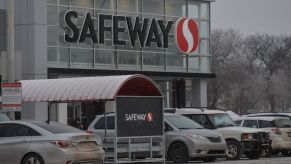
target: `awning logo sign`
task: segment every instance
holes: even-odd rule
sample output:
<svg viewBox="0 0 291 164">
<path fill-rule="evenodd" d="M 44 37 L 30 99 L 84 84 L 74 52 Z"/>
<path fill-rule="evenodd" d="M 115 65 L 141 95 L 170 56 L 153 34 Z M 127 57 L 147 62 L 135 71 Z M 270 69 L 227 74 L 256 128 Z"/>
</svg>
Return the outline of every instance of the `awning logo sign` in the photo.
<svg viewBox="0 0 291 164">
<path fill-rule="evenodd" d="M 181 52 L 190 54 L 194 52 L 198 47 L 199 41 L 199 33 L 198 26 L 195 20 L 191 18 L 188 18 L 185 17 L 178 19 L 176 23 L 176 32 L 175 37 L 176 35 L 176 41 L 177 45 Z"/>
<path fill-rule="evenodd" d="M 130 114 L 125 114 L 125 121 L 145 121 L 152 122 L 153 120 L 153 115 L 150 111 L 149 113 L 139 114 L 132 114 L 134 113 Z"/>
<path fill-rule="evenodd" d="M 153 114 L 150 112 L 149 112 L 146 117 L 146 118 L 148 122 L 152 122 L 153 120 Z"/>
<path fill-rule="evenodd" d="M 80 18 L 76 11 L 69 10 L 64 14 L 64 19 L 67 29 L 64 36 L 64 41 L 72 43 L 84 43 L 86 38 L 87 39 L 91 40 L 93 44 L 105 44 L 105 34 L 109 32 L 112 36 L 112 46 L 126 46 L 128 43 L 132 48 L 139 43 L 139 48 L 149 48 L 154 46 L 160 48 L 169 48 L 169 42 L 170 32 L 174 23 L 172 20 L 166 21 L 162 19 L 151 18 L 145 18 L 141 19 L 138 17 L 133 18 L 129 16 L 98 14 L 98 16 L 94 17 L 91 16 L 90 12 L 86 13 L 85 18 Z M 199 35 L 198 26 L 194 19 L 184 17 L 176 20 L 176 29 L 175 36 L 178 49 L 180 49 L 181 52 L 189 54 L 193 53 L 198 47 L 199 41 Z M 76 19 L 84 19 L 83 22 L 84 22 L 81 28 L 76 25 Z M 98 24 L 95 23 L 97 20 Z M 119 36 L 123 36 L 122 38 Z"/>
</svg>

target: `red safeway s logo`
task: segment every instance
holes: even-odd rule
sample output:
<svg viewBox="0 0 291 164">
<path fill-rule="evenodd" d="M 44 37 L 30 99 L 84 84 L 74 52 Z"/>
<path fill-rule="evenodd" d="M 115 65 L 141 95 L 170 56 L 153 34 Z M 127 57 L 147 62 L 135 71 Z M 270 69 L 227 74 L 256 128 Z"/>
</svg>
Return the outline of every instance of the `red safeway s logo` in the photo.
<svg viewBox="0 0 291 164">
<path fill-rule="evenodd" d="M 152 122 L 153 120 L 153 115 L 150 111 L 149 114 L 148 112 L 146 118 L 148 122 Z"/>
<path fill-rule="evenodd" d="M 190 54 L 194 52 L 198 47 L 199 43 L 199 33 L 198 26 L 195 20 L 191 18 L 184 17 L 182 18 L 181 18 L 176 21 L 176 35 L 175 33 L 176 38 L 176 42 L 179 49 L 184 53 Z"/>
</svg>

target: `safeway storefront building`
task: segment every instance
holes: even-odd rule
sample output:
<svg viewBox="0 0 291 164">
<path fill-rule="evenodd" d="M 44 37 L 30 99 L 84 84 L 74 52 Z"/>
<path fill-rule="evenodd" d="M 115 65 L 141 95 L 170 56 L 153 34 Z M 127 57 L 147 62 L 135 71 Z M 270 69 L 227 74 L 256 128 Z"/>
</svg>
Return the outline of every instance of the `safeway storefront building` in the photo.
<svg viewBox="0 0 291 164">
<path fill-rule="evenodd" d="M 209 52 L 210 46 L 210 4 L 213 0 L 15 0 L 14 8 L 15 20 L 15 48 L 21 55 L 20 79 L 44 79 L 91 76 L 142 74 L 149 76 L 158 84 L 164 96 L 164 107 L 207 106 L 207 79 L 215 77 L 211 69 L 211 56 Z M 100 102 L 74 103 L 70 102 L 63 104 L 53 104 L 54 112 L 50 113 L 56 120 L 71 123 L 77 120 L 82 120 L 91 115 L 96 115 L 106 104 Z M 23 105 L 22 118 L 45 120 L 47 116 L 47 103 L 30 103 Z M 1 17 L 5 19 L 5 0 L 0 0 Z M 1 51 L 5 51 L 5 41 L 1 40 Z M 6 37 L 5 32 L 0 32 L 1 36 Z M 1 76 L 5 82 L 5 75 Z"/>
</svg>

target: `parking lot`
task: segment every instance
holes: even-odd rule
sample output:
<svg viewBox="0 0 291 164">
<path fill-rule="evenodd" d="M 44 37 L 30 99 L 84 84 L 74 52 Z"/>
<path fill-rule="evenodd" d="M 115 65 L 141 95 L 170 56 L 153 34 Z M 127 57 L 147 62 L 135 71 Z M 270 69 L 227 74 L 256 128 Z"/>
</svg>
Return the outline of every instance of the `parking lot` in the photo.
<svg viewBox="0 0 291 164">
<path fill-rule="evenodd" d="M 225 163 L 223 164 L 290 164 L 291 158 L 291 157 L 287 157 L 277 156 L 276 157 L 268 158 L 261 158 L 258 160 L 250 160 L 246 158 L 240 159 L 242 160 L 232 161 L 228 161 L 224 159 L 219 159 L 215 162 L 209 163 L 204 163 L 200 161 L 192 161 L 187 164 L 195 164 L 199 163 L 204 164 L 212 164 L 214 163 L 221 164 Z M 172 162 L 167 162 L 167 164 L 170 164 L 174 162 Z"/>
</svg>

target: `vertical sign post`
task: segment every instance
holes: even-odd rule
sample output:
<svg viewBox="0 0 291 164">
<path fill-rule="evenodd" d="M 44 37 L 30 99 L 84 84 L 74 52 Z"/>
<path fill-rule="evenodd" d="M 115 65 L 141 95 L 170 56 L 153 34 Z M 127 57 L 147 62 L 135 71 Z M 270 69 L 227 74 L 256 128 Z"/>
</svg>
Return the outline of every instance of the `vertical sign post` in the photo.
<svg viewBox="0 0 291 164">
<path fill-rule="evenodd" d="M 1 82 L 2 90 L 2 111 L 20 111 L 21 109 L 21 98 L 22 92 L 21 83 L 17 82 L 3 82 L 2 84 Z"/>
</svg>

